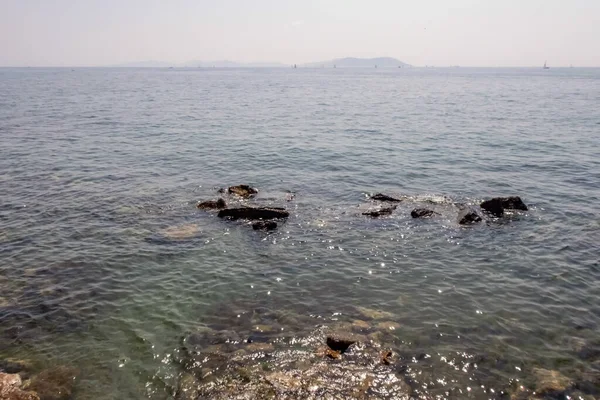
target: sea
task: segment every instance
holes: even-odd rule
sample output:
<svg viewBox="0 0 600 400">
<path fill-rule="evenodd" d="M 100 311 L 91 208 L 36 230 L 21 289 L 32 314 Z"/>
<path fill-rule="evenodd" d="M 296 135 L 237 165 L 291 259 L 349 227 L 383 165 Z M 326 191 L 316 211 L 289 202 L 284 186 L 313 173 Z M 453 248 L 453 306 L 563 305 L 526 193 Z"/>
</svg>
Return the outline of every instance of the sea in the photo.
<svg viewBox="0 0 600 400">
<path fill-rule="evenodd" d="M 507 388 L 535 388 L 535 370 L 555 371 L 574 382 L 570 394 L 599 395 L 600 345 L 600 68 L 486 68 L 270 69 L 1 68 L 0 81 L 0 359 L 24 360 L 42 369 L 64 364 L 78 370 L 73 399 L 176 399 L 181 367 L 176 355 L 186 335 L 199 330 L 234 331 L 243 338 L 252 334 L 254 322 L 239 324 L 240 315 L 252 314 L 282 334 L 292 336 L 304 329 L 338 322 L 380 324 L 383 319 L 398 347 L 418 355 L 405 362 L 430 377 L 415 388 L 413 398 L 506 398 Z M 197 202 L 223 197 L 230 206 L 281 206 L 291 213 L 273 232 L 256 231 L 245 221 L 223 220 L 214 211 L 198 210 Z M 520 196 L 528 211 L 508 211 L 500 218 L 483 215 L 478 206 L 484 200 L 500 196 Z M 369 197 L 379 192 L 402 200 L 392 214 L 374 218 L 362 214 L 384 206 Z M 245 183 L 259 190 L 254 198 L 241 199 L 218 190 Z M 482 222 L 460 226 L 456 215 L 469 206 L 484 217 Z M 411 218 L 414 208 L 430 208 L 438 213 L 430 218 Z M 277 315 L 297 315 L 303 326 L 286 325 Z"/>
</svg>

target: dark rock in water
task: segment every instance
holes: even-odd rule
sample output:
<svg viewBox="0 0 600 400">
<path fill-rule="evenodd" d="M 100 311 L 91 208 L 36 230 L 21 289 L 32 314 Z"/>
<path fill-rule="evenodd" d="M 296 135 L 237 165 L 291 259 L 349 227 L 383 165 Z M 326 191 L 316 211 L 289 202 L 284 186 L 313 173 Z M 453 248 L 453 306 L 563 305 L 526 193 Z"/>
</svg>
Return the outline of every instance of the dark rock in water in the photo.
<svg viewBox="0 0 600 400">
<path fill-rule="evenodd" d="M 218 217 L 223 218 L 228 218 L 234 220 L 240 219 L 257 220 L 261 219 L 265 220 L 285 218 L 289 217 L 289 212 L 282 208 L 263 208 L 243 207 L 241 208 L 223 209 L 218 213 Z"/>
<path fill-rule="evenodd" d="M 67 400 L 72 398 L 72 394 L 73 388 L 77 374 L 76 370 L 72 368 L 64 366 L 59 366 L 54 368 L 45 370 L 33 377 L 27 389 L 35 391 L 39 396 L 41 400 Z"/>
<path fill-rule="evenodd" d="M 500 197 L 487 200 L 481 203 L 480 206 L 483 210 L 493 215 L 498 217 L 503 215 L 505 209 L 513 209 L 527 211 L 528 208 L 521 199 L 519 196 L 515 196 L 513 197 Z"/>
<path fill-rule="evenodd" d="M 258 193 L 258 190 L 249 186 L 250 185 L 238 185 L 236 186 L 232 186 L 227 189 L 230 194 L 234 194 L 244 198 L 248 198 L 253 196 Z"/>
<path fill-rule="evenodd" d="M 395 202 L 401 202 L 402 200 L 391 197 L 381 193 L 379 193 L 372 196 L 371 197 L 372 200 L 380 201 Z"/>
<path fill-rule="evenodd" d="M 378 210 L 366 212 L 362 214 L 368 216 L 375 218 L 385 215 L 391 215 L 394 209 L 395 211 L 396 207 L 397 206 L 391 206 L 393 207 L 382 208 Z"/>
<path fill-rule="evenodd" d="M 429 209 L 420 208 L 416 209 L 415 209 L 411 212 L 411 216 L 414 218 L 419 218 L 430 217 L 437 214 L 439 214 L 434 211 Z"/>
<path fill-rule="evenodd" d="M 33 392 L 23 390 L 21 387 L 22 383 L 21 377 L 17 374 L 10 374 L 0 373 L 0 400 L 40 400 L 37 394 Z"/>
<path fill-rule="evenodd" d="M 580 373 L 575 382 L 574 387 L 580 391 L 584 393 L 596 396 L 600 394 L 600 371 L 589 370 L 584 372 Z M 572 398 L 578 398 L 576 397 L 572 396 Z M 583 397 L 584 399 L 587 397 Z"/>
<path fill-rule="evenodd" d="M 13 374 L 20 373 L 29 369 L 30 367 L 29 363 L 24 361 L 11 359 L 0 359 L 0 372 L 4 372 L 8 374 Z"/>
<path fill-rule="evenodd" d="M 462 225 L 469 224 L 477 223 L 482 221 L 482 218 L 473 210 L 469 208 L 465 208 L 459 212 L 458 221 L 458 223 Z"/>
<path fill-rule="evenodd" d="M 223 209 L 227 207 L 226 203 L 223 199 L 219 198 L 218 200 L 214 201 L 213 200 L 209 201 L 200 202 L 197 204 L 197 208 L 202 209 Z"/>
<path fill-rule="evenodd" d="M 262 230 L 271 231 L 276 229 L 277 227 L 277 223 L 272 221 L 260 221 L 253 223 L 252 226 L 254 230 Z"/>
<path fill-rule="evenodd" d="M 343 353 L 351 346 L 357 342 L 357 338 L 350 334 L 331 334 L 327 336 L 326 341 L 327 346 L 331 349 L 338 352 Z"/>
<path fill-rule="evenodd" d="M 576 349 L 578 357 L 585 361 L 589 361 L 600 360 L 600 343 L 596 342 L 588 343 L 584 343 Z"/>
<path fill-rule="evenodd" d="M 238 343 L 243 342 L 241 338 L 236 332 L 228 330 L 217 331 L 205 330 L 206 331 L 196 332 L 191 334 L 184 338 L 183 343 L 184 347 L 190 349 L 198 349 L 212 345 L 234 343 Z"/>
</svg>

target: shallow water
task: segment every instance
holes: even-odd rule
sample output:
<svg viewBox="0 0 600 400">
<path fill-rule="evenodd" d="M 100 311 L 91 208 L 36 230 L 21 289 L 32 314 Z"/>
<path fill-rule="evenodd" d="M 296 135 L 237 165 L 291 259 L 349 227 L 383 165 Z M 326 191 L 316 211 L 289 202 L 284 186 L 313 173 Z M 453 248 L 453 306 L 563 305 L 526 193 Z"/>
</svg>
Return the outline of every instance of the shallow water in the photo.
<svg viewBox="0 0 600 400">
<path fill-rule="evenodd" d="M 532 367 L 556 368 L 568 376 L 600 368 L 597 358 L 582 357 L 578 345 L 600 341 L 600 216 L 600 69 L 462 69 L 337 70 L 286 69 L 230 70 L 208 69 L 0 69 L 0 257 L 0 356 L 31 359 L 42 364 L 69 364 L 81 369 L 76 399 L 168 398 L 179 371 L 173 355 L 185 335 L 202 327 L 247 331 L 236 323 L 237 314 L 265 310 L 311 316 L 316 322 L 362 318 L 358 306 L 390 312 L 399 326 L 393 335 L 410 350 L 427 353 L 442 363 L 452 358 L 489 357 L 500 360 L 485 370 L 486 380 L 499 385 L 526 379 Z M 227 222 L 194 207 L 197 200 L 216 199 L 218 188 L 241 183 L 253 184 L 261 192 L 251 203 L 287 207 L 293 215 L 273 233 L 256 232 L 242 222 Z M 520 195 L 530 209 L 468 228 L 457 225 L 455 203 L 475 204 L 495 195 Z M 373 220 L 360 214 L 373 206 L 367 194 L 380 192 L 407 197 L 391 216 Z M 409 211 L 424 205 L 436 208 L 440 217 L 413 221 Z M 468 387 L 471 374 L 456 385 Z"/>
</svg>

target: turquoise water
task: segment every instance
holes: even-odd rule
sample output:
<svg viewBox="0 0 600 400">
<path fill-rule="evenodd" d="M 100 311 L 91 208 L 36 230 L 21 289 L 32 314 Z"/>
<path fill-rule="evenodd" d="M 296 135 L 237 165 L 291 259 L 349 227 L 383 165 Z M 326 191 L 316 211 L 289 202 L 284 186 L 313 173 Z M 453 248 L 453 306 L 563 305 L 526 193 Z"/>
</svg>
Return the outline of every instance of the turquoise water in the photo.
<svg viewBox="0 0 600 400">
<path fill-rule="evenodd" d="M 580 343 L 599 343 L 600 247 L 600 69 L 456 69 L 249 69 L 231 70 L 209 69 L 0 69 L 0 355 L 31 359 L 43 364 L 69 364 L 82 370 L 75 398 L 169 398 L 179 372 L 173 355 L 186 334 L 202 327 L 235 330 L 246 336 L 249 328 L 238 323 L 237 315 L 258 310 L 299 314 L 320 321 L 361 318 L 357 305 L 390 312 L 399 326 L 393 334 L 412 351 L 429 353 L 435 360 L 476 357 L 498 360 L 480 370 L 478 378 L 499 386 L 522 378 L 534 367 L 557 369 L 574 380 L 581 371 L 600 371 L 599 360 L 581 355 Z M 241 222 L 227 222 L 194 207 L 198 200 L 217 199 L 217 188 L 246 182 L 260 189 L 257 198 L 246 203 L 286 207 L 293 215 L 272 234 L 256 232 Z M 457 225 L 455 203 L 476 204 L 497 195 L 521 195 L 530 210 L 471 227 Z M 407 197 L 390 217 L 374 220 L 360 215 L 372 206 L 367 195 L 378 192 Z M 424 204 L 435 208 L 442 216 L 426 220 L 412 220 L 409 211 Z M 472 398 L 490 398 L 489 393 L 471 392 Z M 441 379 L 446 372 L 439 369 L 431 375 Z M 473 375 L 464 373 L 465 388 Z"/>
</svg>

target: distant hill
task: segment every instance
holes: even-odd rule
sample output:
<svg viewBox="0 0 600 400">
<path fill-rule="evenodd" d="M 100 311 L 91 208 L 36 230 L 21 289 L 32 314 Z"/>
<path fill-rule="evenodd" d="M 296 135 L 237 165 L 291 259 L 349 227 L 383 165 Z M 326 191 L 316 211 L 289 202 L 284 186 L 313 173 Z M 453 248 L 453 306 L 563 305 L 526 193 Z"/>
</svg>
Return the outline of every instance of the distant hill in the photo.
<svg viewBox="0 0 600 400">
<path fill-rule="evenodd" d="M 173 63 L 164 62 L 160 61 L 148 60 L 149 61 L 144 61 L 125 63 L 116 65 L 112 65 L 109 67 L 115 67 L 144 68 L 165 68 L 173 66 Z"/>
<path fill-rule="evenodd" d="M 334 66 L 344 68 L 373 68 L 376 66 L 379 68 L 387 68 L 391 67 L 395 68 L 400 67 L 410 67 L 410 65 L 394 58 L 389 57 L 367 58 L 358 58 L 348 57 L 346 58 L 341 58 L 328 61 L 305 64 L 302 66 L 309 67 L 323 67 L 330 68 Z"/>
</svg>

